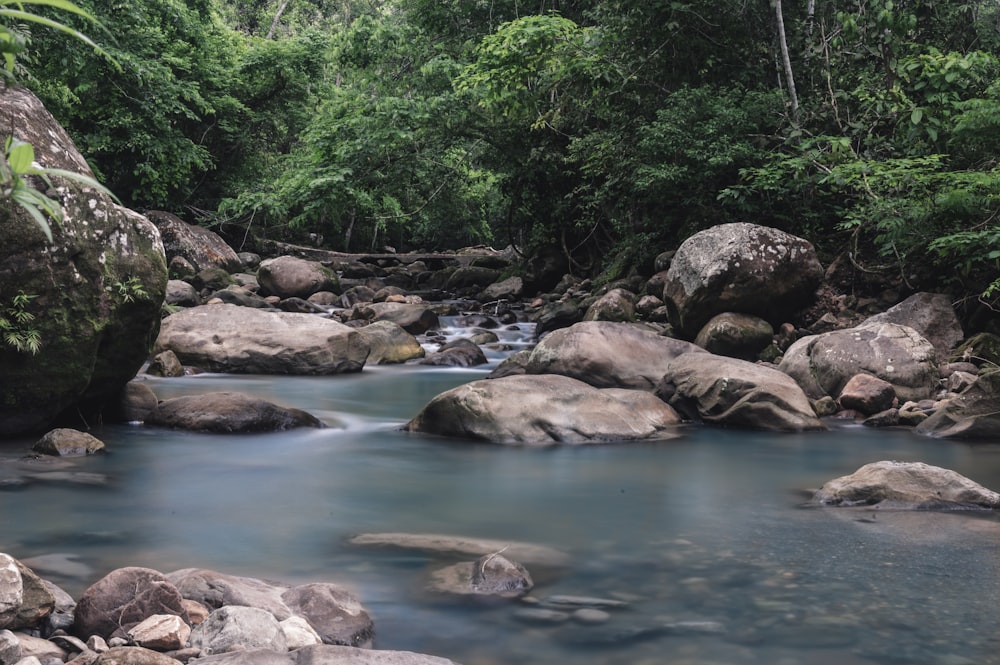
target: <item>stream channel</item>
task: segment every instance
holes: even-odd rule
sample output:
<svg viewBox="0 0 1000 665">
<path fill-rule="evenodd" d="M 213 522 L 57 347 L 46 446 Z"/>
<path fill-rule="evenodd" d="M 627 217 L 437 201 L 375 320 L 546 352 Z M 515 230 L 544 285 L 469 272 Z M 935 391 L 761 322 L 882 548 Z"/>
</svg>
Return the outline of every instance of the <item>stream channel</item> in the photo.
<svg viewBox="0 0 1000 665">
<path fill-rule="evenodd" d="M 1000 663 L 1000 524 L 993 513 L 884 512 L 807 506 L 809 490 L 876 460 L 920 461 L 953 469 L 992 489 L 1000 489 L 1000 442 L 969 444 L 920 438 L 908 432 L 834 423 L 828 433 L 778 434 L 690 426 L 678 440 L 581 447 L 517 448 L 404 433 L 398 429 L 436 393 L 485 376 L 503 355 L 492 352 L 490 368 L 466 369 L 407 366 L 366 367 L 360 374 L 325 377 L 206 375 L 147 380 L 160 399 L 212 391 L 245 391 L 346 426 L 258 435 L 213 435 L 121 425 L 94 428 L 110 452 L 43 470 L 26 483 L 5 482 L 4 467 L 26 452 L 32 440 L 9 441 L 0 446 L 0 549 L 21 559 L 75 596 L 115 567 L 138 565 L 166 572 L 190 566 L 292 583 L 336 581 L 356 593 L 375 620 L 375 648 L 409 650 L 447 657 L 465 665 L 579 664 L 584 665 L 848 665 L 900 663 L 953 665 Z M 566 565 L 530 568 L 535 584 L 528 601 L 453 598 L 426 590 L 429 573 L 462 559 L 412 550 L 366 548 L 348 543 L 349 537 L 371 531 L 447 534 L 544 544 L 569 554 Z M 562 595 L 615 600 L 601 623 L 584 623 Z M 543 621 L 535 610 L 556 609 Z"/>
</svg>

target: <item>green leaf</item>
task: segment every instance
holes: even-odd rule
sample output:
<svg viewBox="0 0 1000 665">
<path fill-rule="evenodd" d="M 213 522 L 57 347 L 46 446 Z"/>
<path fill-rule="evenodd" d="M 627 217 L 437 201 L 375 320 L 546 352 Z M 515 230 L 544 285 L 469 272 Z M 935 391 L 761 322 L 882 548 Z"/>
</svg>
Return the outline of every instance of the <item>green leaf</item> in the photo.
<svg viewBox="0 0 1000 665">
<path fill-rule="evenodd" d="M 27 173 L 31 170 L 34 159 L 34 152 L 32 144 L 16 141 L 11 148 L 8 153 L 7 159 L 13 174 L 18 175 L 22 175 Z"/>
<path fill-rule="evenodd" d="M 923 109 L 918 107 L 912 110 L 910 120 L 912 124 L 916 125 L 920 123 L 923 117 Z"/>
</svg>

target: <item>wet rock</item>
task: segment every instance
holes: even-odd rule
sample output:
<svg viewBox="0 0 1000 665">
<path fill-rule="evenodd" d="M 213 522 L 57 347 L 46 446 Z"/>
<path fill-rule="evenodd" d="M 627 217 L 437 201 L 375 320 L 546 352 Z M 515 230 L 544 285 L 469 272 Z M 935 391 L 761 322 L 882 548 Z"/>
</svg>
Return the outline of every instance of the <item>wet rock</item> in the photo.
<svg viewBox="0 0 1000 665">
<path fill-rule="evenodd" d="M 172 350 L 183 363 L 200 367 L 208 371 L 230 373 L 320 375 L 361 371 L 370 349 L 359 332 L 342 324 L 315 315 L 267 311 L 227 304 L 191 308 L 171 315 L 164 319 L 153 353 Z"/>
<path fill-rule="evenodd" d="M 671 321 L 677 330 L 689 338 L 694 336 L 709 319 L 722 312 L 737 311 L 758 316 L 768 320 L 788 320 L 796 310 L 808 304 L 821 280 L 823 271 L 812 245 L 807 241 L 775 229 L 744 223 L 720 225 L 694 234 L 679 247 L 670 265 L 663 297 L 671 311 Z"/>
<path fill-rule="evenodd" d="M 681 413 L 695 419 L 716 425 L 775 431 L 825 430 L 825 425 L 817 418 L 806 395 L 792 378 L 776 369 L 738 359 L 703 353 L 682 354 L 669 363 L 656 393 Z"/>
<path fill-rule="evenodd" d="M 568 564 L 569 556 L 563 552 L 540 544 L 439 534 L 392 532 L 360 534 L 349 539 L 349 543 L 357 546 L 391 547 L 437 553 L 484 556 L 497 552 L 501 550 L 512 558 L 527 565 L 557 566 L 561 567 Z"/>
<path fill-rule="evenodd" d="M 619 600 L 607 598 L 559 594 L 546 597 L 542 602 L 548 606 L 564 608 L 623 608 L 627 606 L 627 602 Z"/>
<path fill-rule="evenodd" d="M 895 400 L 895 391 L 891 383 L 868 374 L 861 373 L 851 377 L 845 385 L 840 394 L 838 401 L 843 408 L 856 410 L 864 414 L 870 415 L 889 409 Z"/>
<path fill-rule="evenodd" d="M 283 407 L 254 396 L 239 393 L 218 392 L 178 397 L 163 401 L 145 419 L 146 425 L 188 430 L 221 433 L 271 432 L 304 427 L 321 428 L 325 426 L 318 418 L 298 409 Z"/>
<path fill-rule="evenodd" d="M 871 415 L 864 419 L 862 422 L 865 426 L 878 428 L 881 427 L 893 427 L 900 424 L 900 414 L 899 409 L 894 408 L 890 408 Z"/>
<path fill-rule="evenodd" d="M 511 561 L 497 552 L 480 558 L 474 562 L 461 562 L 432 573 L 430 587 L 433 591 L 463 595 L 484 595 L 510 598 L 523 596 L 530 591 L 534 584 L 530 575 L 523 565 Z"/>
<path fill-rule="evenodd" d="M 755 359 L 760 352 L 771 344 L 774 334 L 773 327 L 765 320 L 752 315 L 730 312 L 724 312 L 713 317 L 700 329 L 693 343 L 714 354 L 749 360 Z"/>
<path fill-rule="evenodd" d="M 424 357 L 426 352 L 414 336 L 397 324 L 390 321 L 378 321 L 357 329 L 367 341 L 371 350 L 366 362 L 374 365 L 402 363 L 411 360 Z"/>
<path fill-rule="evenodd" d="M 705 353 L 703 349 L 689 342 L 661 336 L 641 326 L 624 322 L 583 322 L 551 333 L 543 338 L 532 351 L 526 367 L 527 374 L 556 374 L 574 378 L 599 388 L 627 388 L 643 390 L 653 390 L 665 373 L 671 360 L 686 352 Z"/>
<path fill-rule="evenodd" d="M 276 258 L 262 261 L 257 273 L 262 295 L 273 295 L 283 298 L 299 297 L 304 299 L 319 291 L 340 291 L 337 275 L 330 269 L 317 262 L 290 256 L 283 256 Z"/>
<path fill-rule="evenodd" d="M 471 367 L 486 364 L 488 360 L 481 348 L 475 343 L 470 340 L 460 338 L 444 344 L 438 352 L 429 355 L 419 361 L 419 365 L 457 367 Z"/>
<path fill-rule="evenodd" d="M 120 399 L 118 417 L 125 422 L 142 422 L 157 405 L 158 400 L 155 394 L 147 384 L 139 380 L 134 380 L 126 384 Z"/>
<path fill-rule="evenodd" d="M 113 637 L 125 637 L 130 629 L 154 614 L 173 614 L 186 619 L 179 590 L 164 576 L 155 570 L 137 567 L 128 567 L 115 570 L 88 588 L 80 598 L 75 611 L 74 632 L 81 636 L 98 635 L 106 639 Z"/>
<path fill-rule="evenodd" d="M 1000 505 L 1000 495 L 953 471 L 917 462 L 881 461 L 865 465 L 852 474 L 829 481 L 814 495 L 814 502 L 830 506 L 883 505 L 894 508 L 933 510 L 992 509 Z"/>
<path fill-rule="evenodd" d="M 679 418 L 672 408 L 656 397 L 643 391 L 611 388 L 601 390 L 572 378 L 555 375 L 521 375 L 471 382 L 437 395 L 405 426 L 408 431 L 481 440 L 510 445 L 539 445 L 607 443 L 635 440 L 673 438 Z"/>
<path fill-rule="evenodd" d="M 591 625 L 605 623 L 611 618 L 611 614 L 603 610 L 591 608 L 581 608 L 572 613 L 571 618 L 579 623 Z"/>
<path fill-rule="evenodd" d="M 377 302 L 356 306 L 351 316 L 351 320 L 362 320 L 370 322 L 387 321 L 395 323 L 412 335 L 419 335 L 439 326 L 439 319 L 437 314 L 426 304 L 389 302 Z"/>
<path fill-rule="evenodd" d="M 184 375 L 184 368 L 177 356 L 173 351 L 168 349 L 154 355 L 146 371 L 149 375 L 164 377 L 179 377 Z"/>
<path fill-rule="evenodd" d="M 252 607 L 227 605 L 213 611 L 206 619 L 191 632 L 190 641 L 192 646 L 200 649 L 208 655 L 246 649 L 263 648 L 281 653 L 287 651 L 287 645 L 284 634 L 277 619 L 268 611 Z"/>
<path fill-rule="evenodd" d="M 58 428 L 47 433 L 32 446 L 32 450 L 42 454 L 60 457 L 77 457 L 91 455 L 105 450 L 105 444 L 94 436 L 81 431 L 69 428 Z"/>
<path fill-rule="evenodd" d="M 788 348 L 778 368 L 793 377 L 811 399 L 818 399 L 827 395 L 838 397 L 847 383 L 856 374 L 869 374 L 890 383 L 900 400 L 918 400 L 930 397 L 937 379 L 934 347 L 913 329 L 893 323 L 875 323 L 801 338 Z"/>
</svg>

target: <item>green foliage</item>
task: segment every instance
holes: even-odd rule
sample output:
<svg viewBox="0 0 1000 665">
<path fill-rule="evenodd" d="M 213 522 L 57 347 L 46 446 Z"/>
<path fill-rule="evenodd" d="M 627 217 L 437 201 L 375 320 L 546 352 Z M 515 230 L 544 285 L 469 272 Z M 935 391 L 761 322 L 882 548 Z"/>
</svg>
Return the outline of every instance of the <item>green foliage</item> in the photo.
<svg viewBox="0 0 1000 665">
<path fill-rule="evenodd" d="M 143 283 L 137 278 L 133 276 L 123 280 L 118 280 L 112 285 L 108 287 L 108 290 L 117 301 L 122 304 L 128 304 L 140 301 L 148 300 L 150 297 Z"/>
<path fill-rule="evenodd" d="M 20 290 L 7 304 L 0 303 L 0 340 L 6 346 L 20 352 L 25 352 L 34 355 L 39 352 L 42 343 L 40 331 L 30 326 L 36 317 L 28 309 L 30 303 L 38 296 L 26 294 Z"/>
</svg>

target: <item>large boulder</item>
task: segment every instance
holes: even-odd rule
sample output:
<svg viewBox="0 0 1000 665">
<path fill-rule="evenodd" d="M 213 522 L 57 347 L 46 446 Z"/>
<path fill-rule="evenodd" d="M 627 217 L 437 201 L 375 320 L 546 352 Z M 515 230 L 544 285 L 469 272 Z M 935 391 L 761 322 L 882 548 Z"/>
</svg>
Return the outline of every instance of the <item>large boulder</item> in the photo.
<svg viewBox="0 0 1000 665">
<path fill-rule="evenodd" d="M 650 393 L 616 388 L 599 389 L 572 378 L 558 375 L 517 375 L 501 378 L 475 381 L 436 395 L 406 427 L 409 431 L 482 440 L 503 444 L 534 445 L 606 443 L 634 440 L 672 438 L 679 419 L 674 410 Z"/>
<path fill-rule="evenodd" d="M 377 321 L 358 329 L 367 341 L 370 347 L 370 353 L 367 359 L 367 364 L 394 364 L 424 357 L 426 351 L 414 336 L 395 323 L 387 320 Z"/>
<path fill-rule="evenodd" d="M 29 568 L 20 561 L 6 554 L 0 553 L 0 629 L 9 628 L 13 630 L 35 628 L 55 610 L 55 597 L 42 580 Z"/>
<path fill-rule="evenodd" d="M 324 424 L 314 416 L 302 410 L 281 406 L 255 396 L 229 392 L 214 392 L 205 394 L 182 396 L 162 401 L 145 418 L 145 424 L 176 429 L 221 433 L 273 432 L 303 427 L 323 428 Z"/>
<path fill-rule="evenodd" d="M 11 318 L 12 311 L 21 309 L 35 319 L 14 326 L 22 336 L 37 333 L 40 346 L 36 354 L 0 340 L 0 437 L 46 429 L 64 410 L 87 415 L 114 403 L 118 393 L 144 363 L 157 332 L 167 279 L 166 261 L 159 232 L 147 218 L 114 202 L 107 194 L 55 176 L 46 194 L 62 206 L 62 221 L 50 224 L 54 241 L 50 243 L 37 223 L 21 206 L 8 203 L 0 229 L 0 318 Z M 61 169 L 94 177 L 70 138 L 31 92 L 7 85 L 0 92 L 0 113 L 7 127 L 15 127 L 19 138 L 33 145 L 38 167 Z M 13 300 L 21 294 L 30 298 L 22 309 Z"/>
<path fill-rule="evenodd" d="M 583 317 L 583 321 L 606 321 L 629 322 L 635 320 L 635 294 L 622 288 L 615 288 L 602 295 L 589 306 Z"/>
<path fill-rule="evenodd" d="M 777 431 L 797 431 L 826 429 L 813 410 L 807 397 L 792 378 L 776 369 L 742 360 L 711 354 L 698 354 L 690 353 L 679 356 L 670 363 L 657 393 L 681 413 L 704 422 L 722 426 Z"/>
<path fill-rule="evenodd" d="M 106 639 L 116 636 L 126 638 L 127 631 L 151 616 L 171 614 L 187 620 L 187 615 L 182 603 L 182 598 L 177 588 L 163 575 L 155 570 L 137 567 L 127 567 L 114 570 L 86 590 L 81 597 L 75 610 L 74 632 L 85 639 L 92 635 L 98 635 Z"/>
<path fill-rule="evenodd" d="M 931 416 L 919 424 L 916 429 L 917 433 L 940 438 L 985 439 L 1000 439 L 1000 375 L 994 372 L 982 374 L 967 388 L 957 396 L 942 402 Z"/>
<path fill-rule="evenodd" d="M 814 494 L 814 501 L 820 504 L 836 506 L 877 505 L 899 509 L 994 509 L 1000 506 L 1000 494 L 986 488 L 954 471 L 918 462 L 880 461 L 865 465 L 852 474 L 829 481 Z"/>
<path fill-rule="evenodd" d="M 262 609 L 245 606 L 225 606 L 211 612 L 207 618 L 192 631 L 190 638 L 191 645 L 202 650 L 206 655 L 257 648 L 264 648 L 281 653 L 287 651 L 287 645 L 284 633 L 277 619 L 270 613 Z"/>
<path fill-rule="evenodd" d="M 873 323 L 801 338 L 787 349 L 778 368 L 794 378 L 810 398 L 816 400 L 828 396 L 837 399 L 852 376 L 863 373 L 877 377 L 891 384 L 900 401 L 917 401 L 931 397 L 938 377 L 934 347 L 912 328 L 892 323 Z"/>
<path fill-rule="evenodd" d="M 188 224 L 175 215 L 164 211 L 148 211 L 145 216 L 156 225 L 161 235 L 168 262 L 179 256 L 183 258 L 194 267 L 195 272 L 211 268 L 219 268 L 231 273 L 242 269 L 242 263 L 237 254 L 219 235 L 203 227 Z"/>
<path fill-rule="evenodd" d="M 869 317 L 861 325 L 881 323 L 896 323 L 914 329 L 934 346 L 939 360 L 947 358 L 955 346 L 963 340 L 964 334 L 950 298 L 946 295 L 922 292 L 913 295 L 882 313 Z"/>
<path fill-rule="evenodd" d="M 427 305 L 416 303 L 382 302 L 375 302 L 356 306 L 351 316 L 352 320 L 361 320 L 370 322 L 387 321 L 395 323 L 412 335 L 419 335 L 439 326 L 439 319 L 437 314 Z"/>
<path fill-rule="evenodd" d="M 340 288 L 336 273 L 318 262 L 290 256 L 284 256 L 260 262 L 257 275 L 262 295 L 273 295 L 283 298 L 297 297 L 305 299 L 315 293 L 322 291 L 339 292 Z"/>
<path fill-rule="evenodd" d="M 578 323 L 546 335 L 532 351 L 525 368 L 527 374 L 557 374 L 578 379 L 598 388 L 618 387 L 645 390 L 652 390 L 663 376 L 670 361 L 683 353 L 705 351 L 692 343 L 663 336 L 637 325 L 625 323 L 592 321 Z"/>
<path fill-rule="evenodd" d="M 773 323 L 787 320 L 796 311 L 809 303 L 823 275 L 823 270 L 812 245 L 807 241 L 776 229 L 747 223 L 735 223 L 716 226 L 692 235 L 678 249 L 669 267 L 663 298 L 669 309 L 671 322 L 679 333 L 692 339 L 705 323 L 715 315 L 724 312 L 739 312 L 759 316 Z"/>
<path fill-rule="evenodd" d="M 362 370 L 369 352 L 368 343 L 361 333 L 340 323 L 312 314 L 274 312 L 228 304 L 217 304 L 186 309 L 165 318 L 153 352 L 173 351 L 184 364 L 196 366 L 208 371 L 226 373 L 321 375 L 355 372 Z"/>
</svg>

